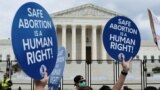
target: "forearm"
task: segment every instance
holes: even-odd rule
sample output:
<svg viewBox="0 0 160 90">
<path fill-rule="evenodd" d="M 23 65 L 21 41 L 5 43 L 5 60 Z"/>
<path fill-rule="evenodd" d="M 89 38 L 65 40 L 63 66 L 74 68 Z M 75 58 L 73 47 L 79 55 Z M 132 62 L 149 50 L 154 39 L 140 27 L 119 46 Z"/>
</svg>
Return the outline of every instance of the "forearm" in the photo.
<svg viewBox="0 0 160 90">
<path fill-rule="evenodd" d="M 123 85 L 129 70 L 131 59 L 132 61 L 132 56 L 127 62 L 123 59 L 121 64 L 123 68 L 123 70 L 122 70 L 118 80 L 114 86 L 113 86 L 112 90 L 121 90 L 121 89 Z"/>
<path fill-rule="evenodd" d="M 119 76 L 118 82 L 117 80 L 116 84 L 113 86 L 112 90 L 120 90 L 122 87 L 124 83 L 126 76 L 122 74 Z"/>
<path fill-rule="evenodd" d="M 35 90 L 44 90 L 46 84 L 43 84 L 43 82 L 39 80 L 36 80 L 34 81 L 35 85 Z"/>
<path fill-rule="evenodd" d="M 35 90 L 44 90 L 44 87 L 42 86 L 37 86 L 36 85 Z"/>
<path fill-rule="evenodd" d="M 41 80 L 34 80 L 35 88 L 35 90 L 44 90 L 45 86 L 47 85 L 48 79 L 48 75 L 46 71 L 45 74 L 45 75 L 43 79 Z"/>
</svg>

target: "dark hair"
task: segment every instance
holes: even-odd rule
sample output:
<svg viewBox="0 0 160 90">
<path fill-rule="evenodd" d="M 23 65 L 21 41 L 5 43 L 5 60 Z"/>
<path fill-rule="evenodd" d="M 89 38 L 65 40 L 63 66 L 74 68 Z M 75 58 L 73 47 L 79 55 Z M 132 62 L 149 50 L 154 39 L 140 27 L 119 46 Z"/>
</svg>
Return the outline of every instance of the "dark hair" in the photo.
<svg viewBox="0 0 160 90">
<path fill-rule="evenodd" d="M 103 85 L 99 90 L 110 90 L 112 89 L 108 86 Z"/>
<path fill-rule="evenodd" d="M 91 87 L 87 86 L 85 87 L 79 87 L 78 90 L 93 90 Z"/>
<path fill-rule="evenodd" d="M 159 90 L 155 87 L 153 86 L 149 86 L 144 89 L 145 90 Z"/>
<path fill-rule="evenodd" d="M 123 90 L 133 90 L 127 86 L 125 86 L 124 85 Z"/>
<path fill-rule="evenodd" d="M 74 83 L 77 83 L 84 78 L 83 77 L 82 75 L 76 75 L 74 78 Z"/>
<path fill-rule="evenodd" d="M 12 80 L 10 80 L 7 82 L 9 87 L 13 85 Z"/>
<path fill-rule="evenodd" d="M 22 90 L 20 86 L 19 86 L 18 90 Z"/>
</svg>

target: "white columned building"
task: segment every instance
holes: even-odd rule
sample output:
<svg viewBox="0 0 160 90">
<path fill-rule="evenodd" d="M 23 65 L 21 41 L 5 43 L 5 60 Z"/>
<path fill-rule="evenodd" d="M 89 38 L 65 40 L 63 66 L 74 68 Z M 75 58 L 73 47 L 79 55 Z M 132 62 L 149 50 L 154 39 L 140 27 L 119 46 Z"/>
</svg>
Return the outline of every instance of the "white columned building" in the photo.
<svg viewBox="0 0 160 90">
<path fill-rule="evenodd" d="M 76 7 L 72 8 L 62 11 L 51 14 L 52 19 L 53 17 L 54 24 L 57 28 L 57 32 L 59 44 L 58 47 L 62 46 L 66 47 L 68 59 L 75 60 L 84 60 L 88 59 L 97 60 L 97 59 L 102 60 L 106 60 L 107 58 L 107 54 L 104 48 L 102 41 L 102 34 L 104 26 L 108 20 L 117 15 L 119 15 L 118 13 L 101 7 L 91 4 L 86 4 Z"/>
<path fill-rule="evenodd" d="M 75 60 L 84 60 L 88 59 L 97 60 L 102 60 L 111 59 L 107 53 L 103 45 L 102 35 L 104 27 L 108 20 L 117 15 L 121 15 L 116 12 L 91 4 L 87 4 L 68 9 L 58 12 L 49 15 L 52 17 L 56 29 L 58 40 L 58 46 L 64 46 L 67 50 L 67 54 L 68 58 L 66 59 Z M 135 58 L 141 59 L 143 60 L 144 58 L 151 59 L 151 57 L 156 59 L 160 59 L 160 52 L 156 46 L 153 41 L 142 41 L 141 47 L 136 57 Z M 15 60 L 15 56 L 14 56 L 11 44 L 11 40 L 9 39 L 5 39 L 7 40 L 0 40 L 0 60 L 6 60 L 6 56 L 10 56 L 11 60 Z"/>
</svg>

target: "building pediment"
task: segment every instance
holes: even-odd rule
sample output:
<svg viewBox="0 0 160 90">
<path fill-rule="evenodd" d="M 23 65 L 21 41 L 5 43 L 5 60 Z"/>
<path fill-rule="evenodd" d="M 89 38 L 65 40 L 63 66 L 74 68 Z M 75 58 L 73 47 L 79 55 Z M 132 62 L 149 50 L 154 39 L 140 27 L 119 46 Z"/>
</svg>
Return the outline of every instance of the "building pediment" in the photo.
<svg viewBox="0 0 160 90">
<path fill-rule="evenodd" d="M 86 4 L 84 5 L 83 5 L 72 8 L 58 12 L 51 14 L 51 17 L 105 17 L 103 18 L 110 16 L 112 16 L 121 15 L 116 12 L 106 9 L 102 7 L 97 6 L 92 4 Z"/>
</svg>

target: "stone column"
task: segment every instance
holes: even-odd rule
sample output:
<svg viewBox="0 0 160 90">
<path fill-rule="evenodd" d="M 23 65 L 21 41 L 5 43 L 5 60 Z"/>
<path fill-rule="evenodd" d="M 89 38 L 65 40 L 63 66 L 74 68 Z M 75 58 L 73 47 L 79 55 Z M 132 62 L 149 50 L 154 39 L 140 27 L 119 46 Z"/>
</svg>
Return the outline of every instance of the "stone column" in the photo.
<svg viewBox="0 0 160 90">
<path fill-rule="evenodd" d="M 66 30 L 66 25 L 62 25 L 62 45 L 65 49 L 66 47 L 66 34 L 67 28 Z"/>
<path fill-rule="evenodd" d="M 72 58 L 70 59 L 75 60 L 76 60 L 76 25 L 72 25 Z"/>
<path fill-rule="evenodd" d="M 101 35 L 101 58 L 102 60 L 106 60 L 107 58 L 107 53 L 104 47 L 103 40 L 103 34 L 104 26 L 102 26 Z"/>
<path fill-rule="evenodd" d="M 95 25 L 93 26 L 92 27 L 92 60 L 97 60 L 97 31 L 96 33 L 97 29 L 97 26 Z"/>
<path fill-rule="evenodd" d="M 54 25 L 55 28 L 55 32 L 57 32 L 57 25 Z"/>
<path fill-rule="evenodd" d="M 82 49 L 81 54 L 81 59 L 84 60 L 86 59 L 86 29 L 85 25 L 82 25 L 81 28 L 81 51 Z"/>
</svg>

